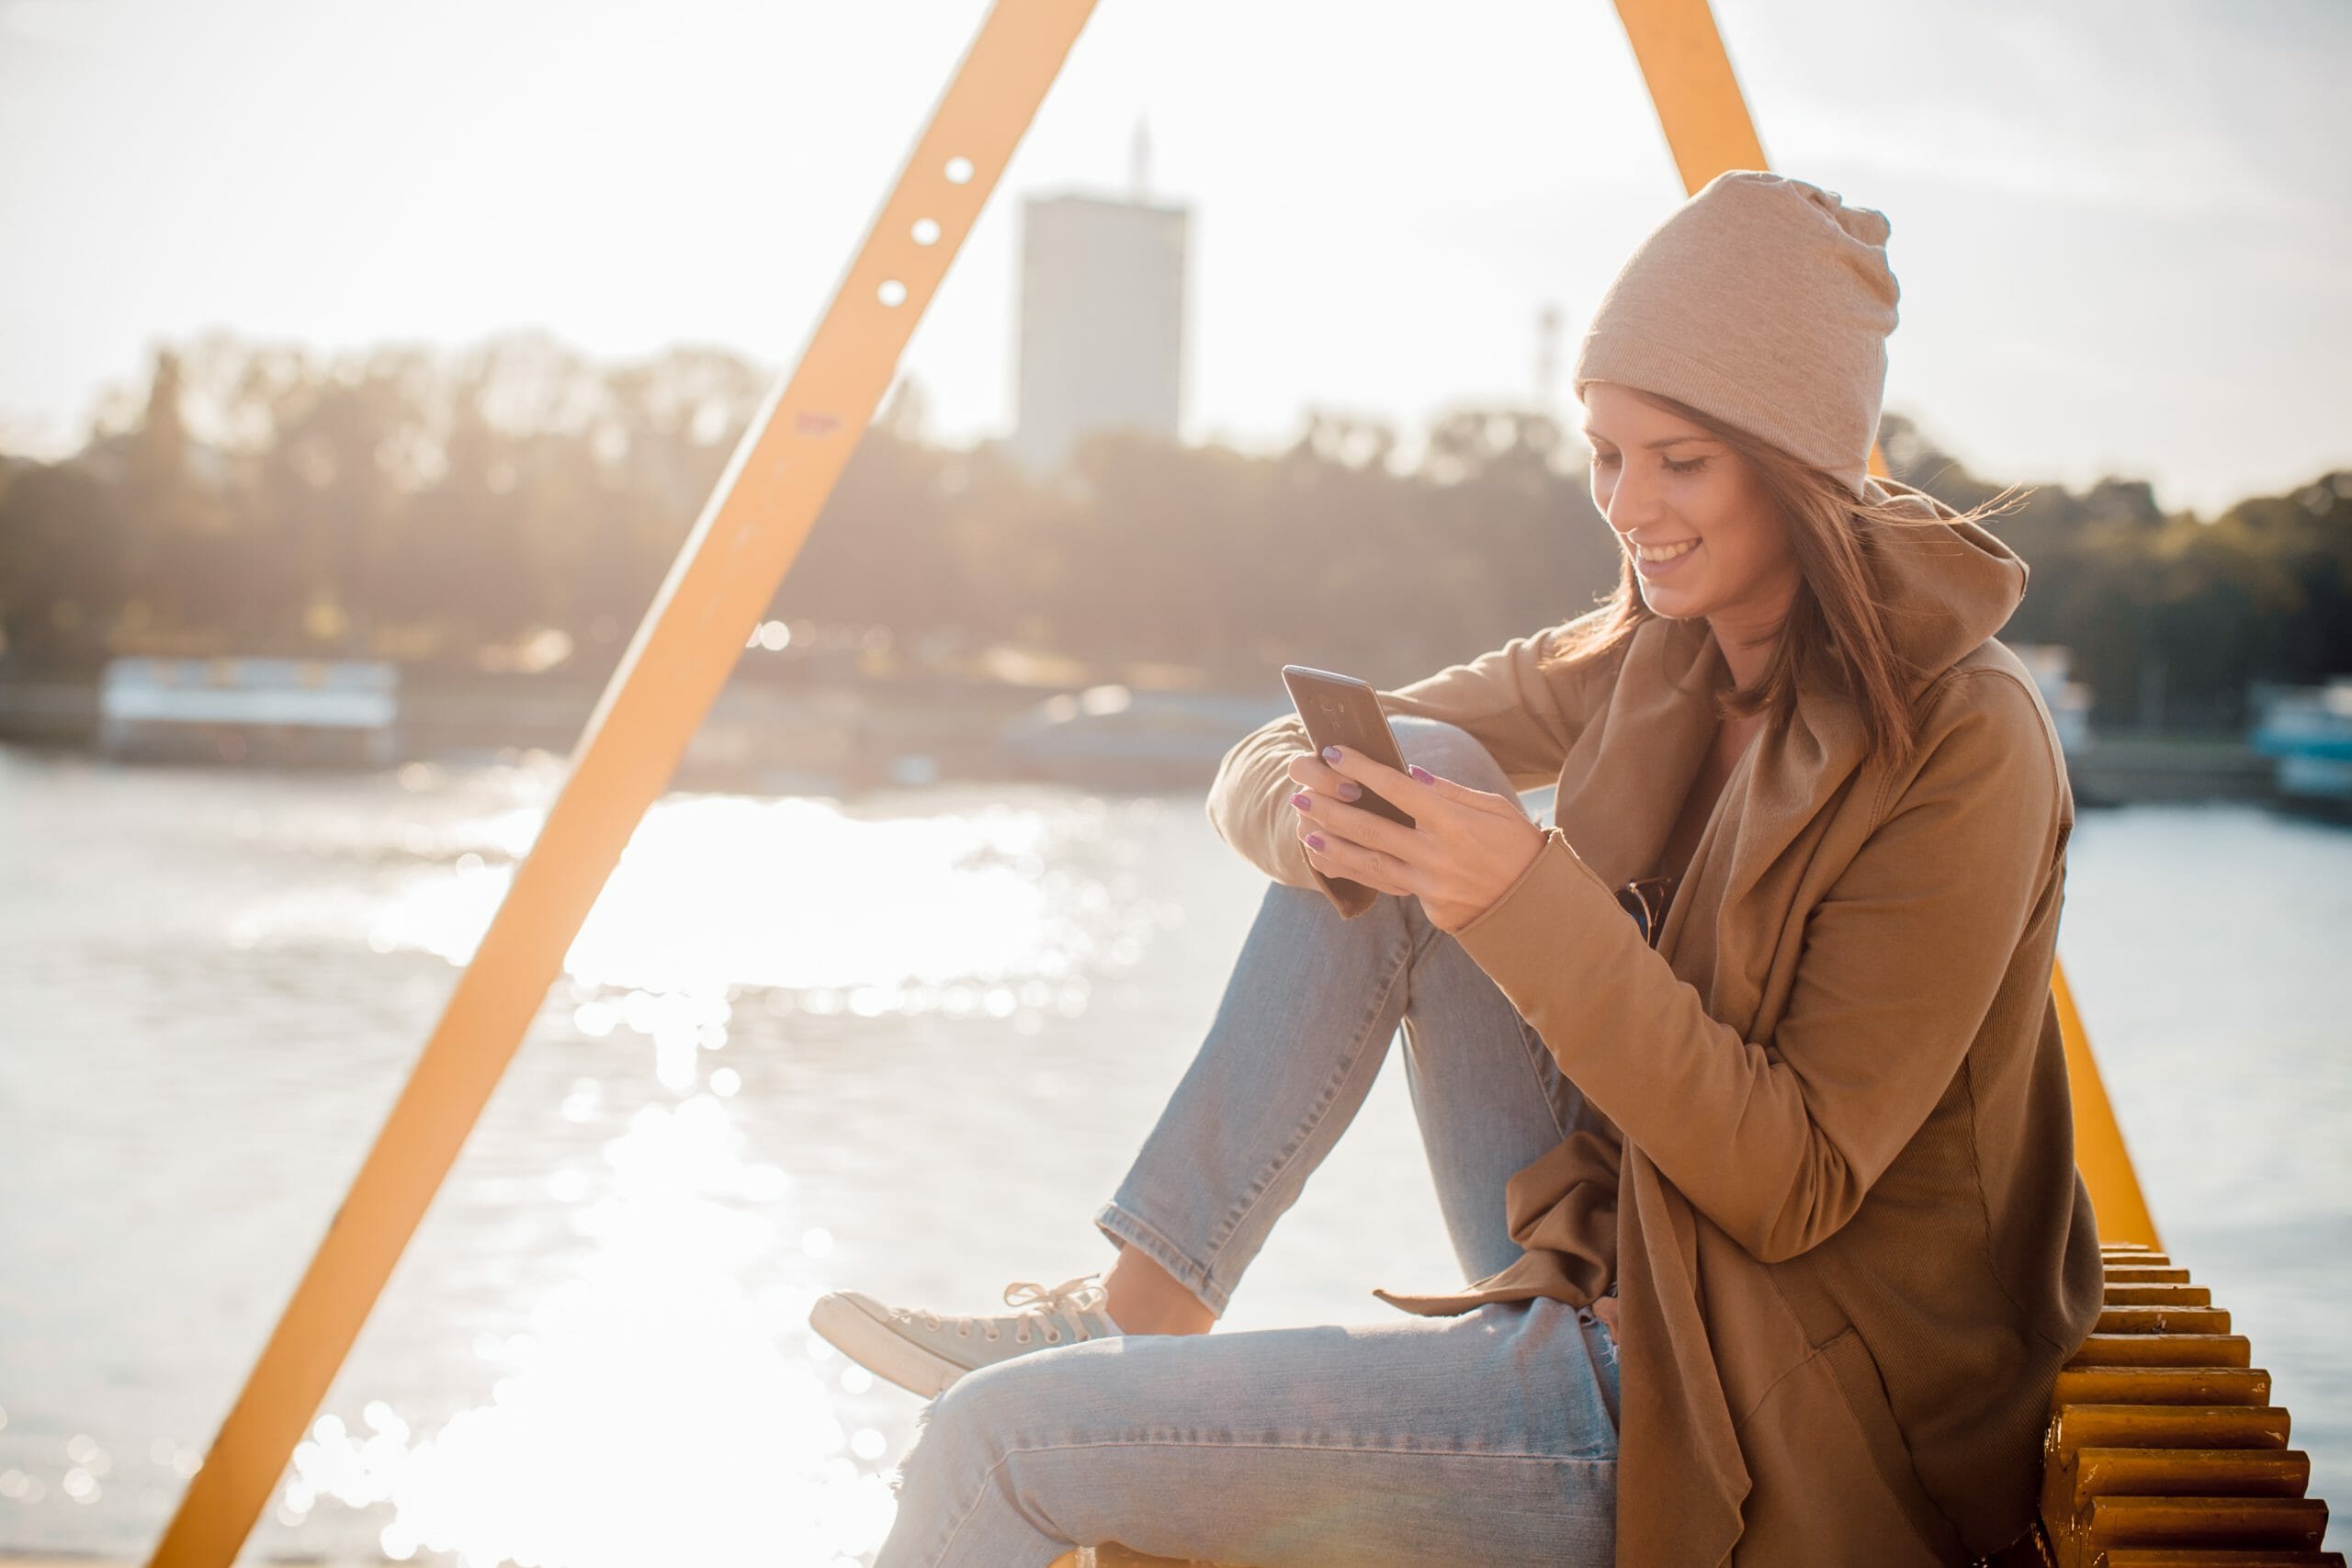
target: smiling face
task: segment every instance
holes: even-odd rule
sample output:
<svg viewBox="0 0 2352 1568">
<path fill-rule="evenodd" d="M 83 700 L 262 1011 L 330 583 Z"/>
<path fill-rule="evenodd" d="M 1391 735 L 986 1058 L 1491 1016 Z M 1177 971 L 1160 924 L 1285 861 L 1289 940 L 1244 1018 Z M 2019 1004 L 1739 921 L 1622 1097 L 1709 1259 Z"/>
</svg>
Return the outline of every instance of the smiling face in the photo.
<svg viewBox="0 0 2352 1568">
<path fill-rule="evenodd" d="M 1761 647 L 1776 633 L 1801 581 L 1786 522 L 1747 458 L 1714 435 L 1618 384 L 1597 380 L 1583 388 L 1584 435 L 1593 451 L 1591 483 L 1593 501 L 1634 563 L 1645 604 L 1656 615 L 1680 619 L 1707 617 L 1741 679 L 1747 678 L 1736 649 Z"/>
</svg>

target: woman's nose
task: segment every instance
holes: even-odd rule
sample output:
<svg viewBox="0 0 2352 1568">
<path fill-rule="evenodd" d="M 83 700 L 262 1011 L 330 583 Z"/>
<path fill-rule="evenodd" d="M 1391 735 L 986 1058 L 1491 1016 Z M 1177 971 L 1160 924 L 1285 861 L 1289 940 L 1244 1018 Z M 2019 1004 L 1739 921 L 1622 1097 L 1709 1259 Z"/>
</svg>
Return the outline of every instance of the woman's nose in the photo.
<svg viewBox="0 0 2352 1568">
<path fill-rule="evenodd" d="M 1611 527 L 1621 535 L 1630 534 L 1655 517 L 1658 497 L 1656 489 L 1644 480 L 1621 472 L 1609 497 L 1606 516 Z"/>
</svg>

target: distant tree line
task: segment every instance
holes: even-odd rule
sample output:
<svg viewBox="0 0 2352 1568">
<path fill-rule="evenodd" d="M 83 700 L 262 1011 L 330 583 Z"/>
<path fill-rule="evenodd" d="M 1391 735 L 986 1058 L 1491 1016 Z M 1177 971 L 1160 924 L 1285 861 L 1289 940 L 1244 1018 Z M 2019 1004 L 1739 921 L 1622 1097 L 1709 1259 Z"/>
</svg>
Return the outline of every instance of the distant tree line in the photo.
<svg viewBox="0 0 2352 1568">
<path fill-rule="evenodd" d="M 588 682 L 608 673 L 769 382 L 769 374 L 727 351 L 684 348 L 628 366 L 601 366 L 538 336 L 501 339 L 456 355 L 398 347 L 335 356 L 216 336 L 158 355 L 146 385 L 103 408 L 85 447 L 63 461 L 0 460 L 0 672 L 72 679 L 124 652 L 376 656 L 452 676 L 532 640 L 568 648 L 556 673 Z M 1615 546 L 1588 497 L 1582 446 L 1553 416 L 1522 409 L 1464 408 L 1436 422 L 1408 471 L 1391 427 L 1311 413 L 1289 449 L 1264 457 L 1109 432 L 1088 439 L 1061 474 L 1030 478 L 990 445 L 962 451 L 926 441 L 920 389 L 903 381 L 858 446 L 770 615 L 787 623 L 855 628 L 862 641 L 940 655 L 1010 642 L 1104 666 L 1148 660 L 1197 666 L 1225 686 L 1265 687 L 1286 660 L 1340 667 L 1392 685 L 1585 609 L 1615 580 Z M 2238 724 L 2250 680 L 2303 683 L 2352 670 L 2352 472 L 2335 472 L 2284 496 L 2245 500 L 2212 520 L 2161 511 L 2146 483 L 2108 478 L 2082 494 L 2044 486 L 1996 526 L 2032 566 L 2029 592 L 2005 639 L 2069 644 L 2104 723 Z M 1894 474 L 1963 508 L 1996 493 L 1895 413 L 1881 434 Z"/>
</svg>

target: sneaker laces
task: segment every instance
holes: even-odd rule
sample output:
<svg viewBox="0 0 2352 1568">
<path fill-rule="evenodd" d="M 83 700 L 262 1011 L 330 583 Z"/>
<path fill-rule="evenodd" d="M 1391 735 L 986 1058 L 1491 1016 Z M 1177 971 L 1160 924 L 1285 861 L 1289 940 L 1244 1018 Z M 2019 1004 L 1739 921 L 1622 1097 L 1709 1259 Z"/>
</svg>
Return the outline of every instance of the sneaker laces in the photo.
<svg viewBox="0 0 2352 1568">
<path fill-rule="evenodd" d="M 1041 1337 L 1046 1343 L 1057 1343 L 1063 1337 L 1051 1318 L 1055 1313 L 1065 1313 L 1080 1341 L 1093 1337 L 1080 1315 L 1087 1312 L 1104 1313 L 1106 1295 L 1098 1272 L 1088 1272 L 1049 1288 L 1033 1280 L 1010 1283 L 1003 1293 L 1006 1303 L 1017 1309 L 1012 1319 L 1016 1342 L 1027 1344 Z M 989 1340 L 1001 1340 L 1001 1317 L 965 1314 L 952 1319 L 956 1334 L 968 1338 L 977 1324 Z M 922 1312 L 927 1327 L 937 1332 L 950 1321 L 938 1313 Z M 1032 1336 L 1032 1327 L 1042 1328 L 1042 1334 Z"/>
</svg>

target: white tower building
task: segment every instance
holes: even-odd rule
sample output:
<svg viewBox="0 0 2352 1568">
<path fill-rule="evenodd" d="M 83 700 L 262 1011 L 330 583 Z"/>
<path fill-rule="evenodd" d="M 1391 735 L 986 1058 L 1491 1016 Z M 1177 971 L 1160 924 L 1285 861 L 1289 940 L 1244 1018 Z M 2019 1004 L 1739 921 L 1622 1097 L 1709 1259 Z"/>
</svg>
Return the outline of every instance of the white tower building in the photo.
<svg viewBox="0 0 2352 1568">
<path fill-rule="evenodd" d="M 1190 209 L 1155 204 L 1147 195 L 1148 137 L 1139 121 L 1131 150 L 1131 194 L 1126 199 L 1071 192 L 1023 200 L 1016 384 L 1017 428 L 1009 444 L 1013 456 L 1035 474 L 1058 468 L 1084 434 L 1102 427 L 1133 427 L 1175 441 L 1179 435 L 1185 367 L 1185 307 Z"/>
</svg>

